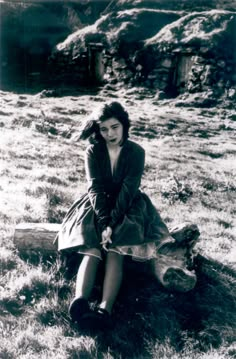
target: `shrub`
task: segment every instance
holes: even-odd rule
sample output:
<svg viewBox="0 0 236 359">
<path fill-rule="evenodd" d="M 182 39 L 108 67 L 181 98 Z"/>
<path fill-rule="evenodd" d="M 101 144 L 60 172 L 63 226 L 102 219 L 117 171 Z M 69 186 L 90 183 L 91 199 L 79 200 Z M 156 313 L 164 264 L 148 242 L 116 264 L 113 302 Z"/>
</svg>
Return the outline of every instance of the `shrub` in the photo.
<svg viewBox="0 0 236 359">
<path fill-rule="evenodd" d="M 182 201 L 180 202 L 186 203 L 189 198 L 193 196 L 193 191 L 189 184 L 182 182 L 180 182 L 174 175 L 166 184 L 161 192 L 163 198 L 167 199 L 170 203 L 171 204 L 175 203 L 177 201 Z"/>
</svg>

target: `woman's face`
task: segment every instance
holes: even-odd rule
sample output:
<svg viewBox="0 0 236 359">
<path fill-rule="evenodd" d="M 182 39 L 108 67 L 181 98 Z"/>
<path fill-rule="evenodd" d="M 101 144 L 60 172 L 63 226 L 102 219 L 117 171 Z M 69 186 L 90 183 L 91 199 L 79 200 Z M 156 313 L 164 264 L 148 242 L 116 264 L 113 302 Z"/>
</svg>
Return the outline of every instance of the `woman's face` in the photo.
<svg viewBox="0 0 236 359">
<path fill-rule="evenodd" d="M 123 125 L 114 117 L 112 117 L 99 124 L 100 129 L 100 133 L 106 142 L 107 145 L 112 147 L 119 146 L 122 144 L 123 138 Z"/>
</svg>

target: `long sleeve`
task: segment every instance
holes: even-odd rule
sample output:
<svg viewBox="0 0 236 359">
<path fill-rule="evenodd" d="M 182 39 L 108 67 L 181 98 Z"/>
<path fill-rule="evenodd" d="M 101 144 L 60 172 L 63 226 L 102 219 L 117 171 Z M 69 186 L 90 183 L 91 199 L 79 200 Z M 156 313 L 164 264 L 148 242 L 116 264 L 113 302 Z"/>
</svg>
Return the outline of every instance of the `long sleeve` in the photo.
<svg viewBox="0 0 236 359">
<path fill-rule="evenodd" d="M 102 232 L 106 228 L 109 222 L 110 218 L 109 207 L 108 208 L 107 198 L 104 185 L 104 181 L 102 173 L 102 169 L 99 162 L 99 158 L 95 155 L 95 151 L 93 145 L 86 149 L 85 158 L 85 168 L 88 187 L 88 193 L 90 201 L 96 215 L 99 227 Z"/>
<path fill-rule="evenodd" d="M 111 212 L 111 219 L 108 226 L 114 227 L 125 214 L 127 210 L 131 205 L 133 200 L 137 194 L 141 182 L 141 178 L 144 170 L 145 153 L 142 147 L 135 144 L 135 146 L 129 149 L 125 158 L 125 162 L 126 172 L 119 192 L 116 199 L 115 205 Z"/>
</svg>

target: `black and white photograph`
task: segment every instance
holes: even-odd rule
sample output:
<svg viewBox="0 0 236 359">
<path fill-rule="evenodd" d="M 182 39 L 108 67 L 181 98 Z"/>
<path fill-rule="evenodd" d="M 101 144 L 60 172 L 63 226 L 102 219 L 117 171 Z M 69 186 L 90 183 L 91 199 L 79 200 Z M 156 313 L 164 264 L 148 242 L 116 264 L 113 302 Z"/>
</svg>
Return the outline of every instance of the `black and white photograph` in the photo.
<svg viewBox="0 0 236 359">
<path fill-rule="evenodd" d="M 236 0 L 0 0 L 0 359 L 236 359 Z"/>
</svg>

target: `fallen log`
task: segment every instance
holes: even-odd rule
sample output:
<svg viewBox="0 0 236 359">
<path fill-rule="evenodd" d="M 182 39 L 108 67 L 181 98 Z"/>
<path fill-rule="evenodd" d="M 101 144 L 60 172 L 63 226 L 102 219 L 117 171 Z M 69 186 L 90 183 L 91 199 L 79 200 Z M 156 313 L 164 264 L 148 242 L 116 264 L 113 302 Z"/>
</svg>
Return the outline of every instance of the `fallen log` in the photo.
<svg viewBox="0 0 236 359">
<path fill-rule="evenodd" d="M 163 253 L 158 255 L 158 259 L 153 259 L 149 261 L 149 270 L 159 281 L 166 289 L 183 292 L 187 292 L 195 287 L 197 281 L 197 277 L 193 267 L 193 260 L 194 258 L 193 249 L 199 237 L 200 233 L 198 228 L 195 224 L 183 223 L 170 230 L 171 235 L 175 238 L 175 243 L 169 244 Z M 21 223 L 16 226 L 14 236 L 14 243 L 17 249 L 21 252 L 27 253 L 34 252 L 38 252 L 45 254 L 56 253 L 57 247 L 54 241 L 57 233 L 60 227 L 60 224 L 41 223 Z"/>
<path fill-rule="evenodd" d="M 43 253 L 55 252 L 57 250 L 57 246 L 54 242 L 56 235 L 60 228 L 60 224 L 50 223 L 21 223 L 16 225 L 14 235 L 14 243 L 16 247 L 20 252 L 29 253 L 33 251 Z"/>
</svg>

